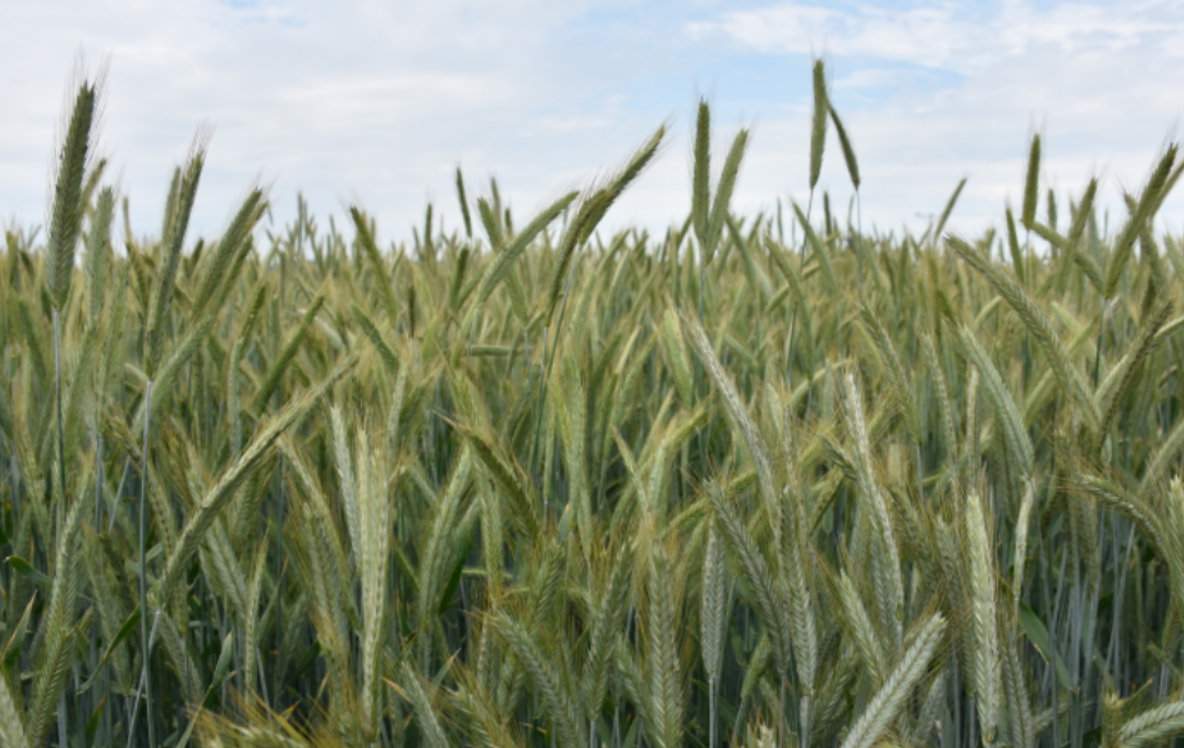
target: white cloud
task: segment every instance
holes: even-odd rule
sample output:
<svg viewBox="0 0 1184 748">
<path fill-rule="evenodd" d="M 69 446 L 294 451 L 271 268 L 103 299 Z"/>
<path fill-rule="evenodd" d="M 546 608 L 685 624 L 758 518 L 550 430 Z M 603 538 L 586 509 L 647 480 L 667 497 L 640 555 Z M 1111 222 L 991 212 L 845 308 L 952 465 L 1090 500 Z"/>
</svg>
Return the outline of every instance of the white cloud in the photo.
<svg viewBox="0 0 1184 748">
<path fill-rule="evenodd" d="M 761 52 L 808 54 L 823 52 L 838 57 L 856 56 L 935 67 L 960 72 L 989 69 L 1004 59 L 1051 51 L 1067 54 L 1118 53 L 1139 49 L 1144 53 L 1178 55 L 1176 40 L 1184 27 L 1184 14 L 1178 5 L 1161 2 L 1127 2 L 1116 4 L 1061 3 L 1042 10 L 1020 0 L 1007 0 L 997 10 L 983 4 L 948 2 L 926 3 L 907 8 L 887 8 L 867 2 L 826 6 L 789 2 L 727 13 L 715 19 L 688 23 L 685 31 L 700 40 L 722 35 Z"/>
<path fill-rule="evenodd" d="M 962 31 L 949 8 L 922 8 L 889 11 L 868 5 L 849 10 L 795 3 L 786 3 L 760 9 L 732 12 L 717 20 L 691 23 L 686 30 L 694 36 L 706 39 L 718 32 L 762 52 L 811 54 L 826 50 L 835 55 L 859 54 L 890 60 L 944 66 L 954 61 L 958 39 L 949 37 L 946 31 Z M 926 44 L 917 44 L 920 39 L 926 40 Z"/>
<path fill-rule="evenodd" d="M 550 3 L 522 0 L 482 8 L 466 2 L 420 3 L 214 2 L 210 0 L 162 8 L 154 3 L 101 0 L 83 4 L 5 4 L 0 10 L 0 26 L 12 32 L 0 48 L 0 87 L 7 101 L 23 102 L 0 117 L 0 160 L 7 175 L 38 173 L 37 181 L 5 179 L 0 187 L 0 216 L 14 215 L 23 222 L 43 221 L 55 129 L 62 116 L 62 92 L 81 49 L 93 68 L 104 59 L 109 63 L 100 146 L 130 197 L 136 227 L 155 231 L 171 167 L 183 158 L 197 128 L 208 125 L 214 133 L 195 211 L 195 229 L 216 232 L 256 177 L 271 185 L 278 216 L 290 215 L 297 189 L 305 192 L 322 215 L 357 197 L 374 211 L 391 234 L 417 218 L 428 190 L 447 186 L 452 167 L 461 159 L 478 175 L 522 158 L 502 152 L 514 130 L 515 112 L 537 110 L 556 84 L 538 66 L 552 29 L 580 7 L 575 3 L 556 11 Z M 532 186 L 541 201 L 552 184 Z"/>
<path fill-rule="evenodd" d="M 170 171 L 203 123 L 214 131 L 193 226 L 204 234 L 220 229 L 253 179 L 269 185 L 280 221 L 292 214 L 298 189 L 322 218 L 355 198 L 377 215 L 383 237 L 406 237 L 429 198 L 457 225 L 451 169 L 463 163 L 471 194 L 481 191 L 489 174 L 497 174 L 518 211 L 526 211 L 618 164 L 666 117 L 674 134 L 659 160 L 610 215 L 616 226 L 634 220 L 656 229 L 683 218 L 689 202 L 689 131 L 695 93 L 713 90 L 718 153 L 738 126 L 754 127 L 736 201 L 738 209 L 769 208 L 785 194 L 805 201 L 809 55 L 820 52 L 827 58 L 836 101 L 855 142 L 864 176 L 864 221 L 893 229 L 939 210 L 959 177 L 971 177 L 954 223 L 971 231 L 1000 219 L 1004 198 L 1019 195 L 1028 138 L 1035 127 L 1046 133 L 1046 176 L 1057 188 L 1078 190 L 1097 171 L 1110 186 L 1139 187 L 1158 148 L 1181 114 L 1183 10 L 1175 3 L 1141 0 L 1116 4 L 1005 2 L 998 5 L 926 1 L 898 11 L 858 0 L 832 4 L 781 2 L 739 9 L 720 1 L 654 6 L 623 0 L 605 3 L 510 0 L 501 3 L 277 0 L 199 1 L 162 6 L 143 0 L 95 0 L 87 3 L 6 3 L 0 6 L 0 90 L 9 104 L 0 120 L 0 220 L 44 221 L 54 130 L 62 115 L 62 92 L 80 48 L 95 62 L 110 60 L 101 145 L 130 200 L 137 230 L 155 232 Z M 850 190 L 833 137 L 822 177 L 842 210 Z M 741 92 L 743 121 L 721 81 L 745 79 L 745 72 L 763 88 Z M 1164 207 L 1167 223 L 1181 229 L 1181 195 Z M 769 70 L 779 65 L 800 77 L 769 86 Z"/>
<path fill-rule="evenodd" d="M 835 91 L 870 89 L 882 89 L 900 84 L 901 74 L 891 69 L 869 67 L 853 71 L 832 82 L 830 88 Z"/>
<path fill-rule="evenodd" d="M 959 224 L 975 231 L 1000 220 L 1004 199 L 1019 200 L 1028 141 L 1034 128 L 1044 132 L 1045 184 L 1078 192 L 1092 174 L 1103 176 L 1109 207 L 1118 208 L 1118 188 L 1139 189 L 1157 152 L 1184 110 L 1178 94 L 1184 79 L 1177 40 L 1184 29 L 1184 9 L 1175 3 L 1061 4 L 1046 8 L 1011 0 L 997 9 L 956 3 L 933 3 L 893 13 L 866 3 L 824 8 L 788 3 L 729 13 L 687 26 L 686 32 L 704 44 L 720 40 L 767 55 L 821 52 L 836 75 L 835 96 L 855 143 L 864 177 L 864 211 L 883 226 L 897 225 L 917 214 L 937 213 L 960 176 L 970 177 L 955 215 Z M 804 144 L 805 121 L 800 114 L 766 123 L 776 134 Z M 804 171 L 805 151 L 762 162 L 763 171 Z M 840 158 L 829 154 L 824 179 L 841 190 L 844 180 Z M 1184 197 L 1177 193 L 1160 214 L 1178 231 Z"/>
</svg>

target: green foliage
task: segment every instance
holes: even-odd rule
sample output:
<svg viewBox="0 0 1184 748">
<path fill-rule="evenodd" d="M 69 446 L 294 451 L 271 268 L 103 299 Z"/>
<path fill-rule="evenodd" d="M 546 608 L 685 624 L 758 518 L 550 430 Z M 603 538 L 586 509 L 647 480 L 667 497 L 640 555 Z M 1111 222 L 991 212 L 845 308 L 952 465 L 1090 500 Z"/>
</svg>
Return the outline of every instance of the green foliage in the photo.
<svg viewBox="0 0 1184 748">
<path fill-rule="evenodd" d="M 160 240 L 111 242 L 117 195 L 84 160 L 90 89 L 76 100 L 47 242 L 10 230 L 0 261 L 7 292 L 0 296 L 0 743 L 7 745 L 563 746 L 830 745 L 1162 745 L 1184 731 L 1184 481 L 1182 238 L 1155 232 L 1155 214 L 1182 171 L 1170 146 L 1116 234 L 1099 231 L 1093 180 L 1061 217 L 1036 220 L 1038 139 L 1019 216 L 1007 210 L 1000 238 L 944 236 L 964 180 L 924 236 L 878 236 L 791 208 L 808 252 L 799 255 L 769 218 L 730 212 L 749 134 L 737 134 L 713 185 L 707 104 L 698 109 L 691 212 L 665 237 L 602 230 L 602 219 L 653 159 L 666 133 L 661 127 L 614 173 L 518 222 L 496 187 L 471 199 L 457 170 L 457 200 L 478 212 L 449 233 L 430 213 L 412 242 L 378 243 L 375 222 L 355 207 L 347 232 L 321 228 L 302 207 L 289 230 L 256 237 L 267 195 L 252 188 L 219 238 L 191 247 L 185 232 L 205 157 L 201 148 L 174 174 Z M 822 86 L 814 114 L 835 123 L 853 187 L 860 181 L 849 139 Z"/>
</svg>

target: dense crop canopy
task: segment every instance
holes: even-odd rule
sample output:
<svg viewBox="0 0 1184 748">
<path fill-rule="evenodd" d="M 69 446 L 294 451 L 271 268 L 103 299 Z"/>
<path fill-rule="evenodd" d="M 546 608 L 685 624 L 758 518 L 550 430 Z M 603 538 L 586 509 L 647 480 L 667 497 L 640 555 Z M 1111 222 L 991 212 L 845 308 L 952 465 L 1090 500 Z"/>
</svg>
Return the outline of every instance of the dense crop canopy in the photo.
<svg viewBox="0 0 1184 748">
<path fill-rule="evenodd" d="M 1184 729 L 1184 482 L 1183 242 L 1154 230 L 1154 216 L 1183 169 L 1169 147 L 1116 231 L 1104 234 L 1094 213 L 1095 182 L 1067 200 L 1068 234 L 1056 226 L 1057 197 L 1040 210 L 1040 139 L 1033 142 L 1019 219 L 1008 209 L 1005 236 L 947 237 L 961 186 L 924 236 L 876 236 L 831 215 L 829 196 L 770 216 L 738 216 L 729 209 L 749 134 L 741 131 L 712 175 L 709 106 L 699 107 L 692 202 L 685 222 L 663 235 L 598 231 L 599 222 L 660 149 L 662 128 L 610 177 L 519 221 L 497 191 L 473 198 L 456 172 L 463 225 L 446 231 L 430 211 L 413 243 L 390 243 L 360 206 L 344 231 L 322 226 L 302 206 L 292 227 L 260 237 L 267 195 L 252 189 L 220 238 L 194 239 L 186 229 L 205 158 L 201 143 L 175 173 L 159 240 L 115 239 L 120 201 L 85 152 L 97 89 L 86 83 L 74 103 L 46 247 L 12 229 L 0 262 L 0 745 L 378 745 L 589 746 L 1158 745 Z M 856 190 L 861 170 L 818 63 L 808 181 L 815 186 L 831 121 Z"/>
</svg>

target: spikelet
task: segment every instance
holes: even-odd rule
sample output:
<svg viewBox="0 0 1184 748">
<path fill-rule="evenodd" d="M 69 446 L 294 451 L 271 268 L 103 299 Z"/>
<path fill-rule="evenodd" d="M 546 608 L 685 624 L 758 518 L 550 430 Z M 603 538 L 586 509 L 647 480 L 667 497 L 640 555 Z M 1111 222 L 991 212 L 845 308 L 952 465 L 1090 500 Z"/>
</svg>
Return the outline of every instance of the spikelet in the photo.
<svg viewBox="0 0 1184 748">
<path fill-rule="evenodd" d="M 1038 132 L 1032 138 L 1026 170 L 1021 221 L 1025 226 L 1029 227 L 1035 222 L 1037 204 L 1039 196 L 1039 175 L 1041 155 L 1041 139 Z"/>
<path fill-rule="evenodd" d="M 380 661 L 387 624 L 388 596 L 388 568 L 390 560 L 391 522 L 391 503 L 388 490 L 390 474 L 381 451 L 371 444 L 367 434 L 359 428 L 355 446 L 357 453 L 357 481 L 359 533 L 360 547 L 354 548 L 361 589 L 362 611 L 361 663 L 362 667 L 362 724 L 364 732 L 372 738 L 376 733 L 381 710 L 380 678 L 383 667 Z"/>
<path fill-rule="evenodd" d="M 360 549 L 362 544 L 359 501 L 354 474 L 353 460 L 349 445 L 344 419 L 338 405 L 334 404 L 329 407 L 334 459 L 340 497 L 346 521 L 346 525 L 351 549 Z"/>
<path fill-rule="evenodd" d="M 154 378 L 161 351 L 168 313 L 175 290 L 175 284 L 185 237 L 198 186 L 205 162 L 205 145 L 200 139 L 195 142 L 192 153 L 184 169 L 177 172 L 175 190 L 166 206 L 166 212 L 161 242 L 162 260 L 146 325 L 144 356 L 145 360 L 145 370 L 150 378 Z"/>
<path fill-rule="evenodd" d="M 74 256 L 85 206 L 83 202 L 83 180 L 90 144 L 91 130 L 97 103 L 97 87 L 92 81 L 83 81 L 78 89 L 59 159 L 48 239 L 49 265 L 49 293 L 54 310 L 60 310 L 65 306 L 74 269 Z"/>
<path fill-rule="evenodd" d="M 259 189 L 255 188 L 251 190 L 218 243 L 214 254 L 209 260 L 197 291 L 193 297 L 194 305 L 191 314 L 195 317 L 200 317 L 206 306 L 214 300 L 219 289 L 233 284 L 237 276 L 230 271 L 236 267 L 234 260 L 241 252 L 244 244 L 249 241 L 251 232 L 267 207 L 263 192 Z"/>
<path fill-rule="evenodd" d="M 707 246 L 714 248 L 718 245 L 729 217 L 730 202 L 733 193 L 748 140 L 748 130 L 741 129 L 735 137 L 727 155 L 716 188 L 708 223 L 708 235 Z"/>
<path fill-rule="evenodd" d="M 247 592 L 246 605 L 243 614 L 243 646 L 244 650 L 242 682 L 247 690 L 252 691 L 256 688 L 256 674 L 258 639 L 259 607 L 263 593 L 268 545 L 262 542 L 256 548 Z"/>
<path fill-rule="evenodd" d="M 1020 604 L 1023 594 L 1024 572 L 1027 556 L 1027 546 L 1030 527 L 1030 518 L 1035 502 L 1035 488 L 1034 481 L 1030 478 L 1023 482 L 1023 492 L 1018 513 L 1016 518 L 1015 539 L 1013 558 L 1012 598 L 1012 615 L 1018 617 Z"/>
<path fill-rule="evenodd" d="M 956 455 L 957 438 L 954 420 L 954 407 L 950 394 L 949 386 L 935 345 L 930 335 L 924 334 L 921 339 L 925 354 L 924 359 L 931 372 L 937 397 L 937 404 L 939 408 L 942 443 L 948 461 L 952 461 Z"/>
<path fill-rule="evenodd" d="M 706 101 L 700 100 L 698 105 L 695 135 L 693 150 L 693 176 L 691 220 L 702 252 L 708 253 L 715 248 L 709 246 L 710 224 L 709 204 L 710 200 L 710 111 Z M 710 254 L 706 254 L 703 261 L 710 261 Z"/>
<path fill-rule="evenodd" d="M 648 584 L 648 660 L 652 722 L 651 737 L 654 744 L 663 748 L 676 748 L 682 744 L 683 719 L 683 700 L 678 661 L 671 573 L 665 551 L 655 542 L 651 547 Z"/>
<path fill-rule="evenodd" d="M 973 669 L 973 684 L 983 742 L 989 745 L 994 743 L 997 737 L 1002 704 L 1001 657 L 997 625 L 998 615 L 996 607 L 996 581 L 991 555 L 992 547 L 988 537 L 982 503 L 977 492 L 972 490 L 966 503 L 965 525 L 969 560 L 969 574 L 972 599 L 974 652 Z"/>
<path fill-rule="evenodd" d="M 874 683 L 881 685 L 888 676 L 890 663 L 887 656 L 887 649 L 873 625 L 861 598 L 851 578 L 845 571 L 841 571 L 836 585 L 838 601 L 847 633 L 852 639 L 855 648 L 872 677 Z"/>
<path fill-rule="evenodd" d="M 279 387 L 283 375 L 298 352 L 324 303 L 326 298 L 319 293 L 306 309 L 296 330 L 291 334 L 278 355 L 269 368 L 253 400 L 253 407 L 257 412 L 265 409 L 270 399 Z"/>
<path fill-rule="evenodd" d="M 872 557 L 877 576 L 877 598 L 882 615 L 893 638 L 893 651 L 899 651 L 903 631 L 904 615 L 904 587 L 899 549 L 896 543 L 891 517 L 885 497 L 878 485 L 874 474 L 868 432 L 863 412 L 862 398 L 853 374 L 848 373 L 845 378 L 845 402 L 848 426 L 854 441 L 856 466 L 861 497 L 867 504 L 879 533 L 882 553 L 874 553 Z"/>
<path fill-rule="evenodd" d="M 411 703 L 415 713 L 416 723 L 425 744 L 428 748 L 447 748 L 451 745 L 446 736 L 430 700 L 421 683 L 418 675 L 405 661 L 400 668 L 400 686 Z"/>
<path fill-rule="evenodd" d="M 960 331 L 963 348 L 968 358 L 975 366 L 995 409 L 998 420 L 1002 426 L 1005 444 L 1012 459 L 1020 472 L 1021 481 L 1030 475 L 1033 469 L 1035 460 L 1033 447 L 1016 403 L 995 365 L 969 326 L 963 326 Z"/>
<path fill-rule="evenodd" d="M 471 239 L 473 235 L 471 213 L 468 201 L 466 195 L 465 185 L 462 172 L 460 166 L 457 166 L 455 173 L 455 183 L 458 201 L 462 214 L 462 219 L 465 230 L 466 237 Z"/>
<path fill-rule="evenodd" d="M 1184 419 L 1169 432 L 1152 455 L 1145 468 L 1140 484 L 1140 493 L 1146 495 L 1161 481 L 1169 475 L 1169 471 L 1184 447 Z"/>
<path fill-rule="evenodd" d="M 775 544 L 780 544 L 780 530 L 782 523 L 780 502 L 773 484 L 772 471 L 766 447 L 758 430 L 731 379 L 724 370 L 705 331 L 697 320 L 684 314 L 682 320 L 685 334 L 711 379 L 720 392 L 734 429 L 741 437 L 755 465 L 760 493 L 768 514 L 768 518 L 774 533 Z"/>
<path fill-rule="evenodd" d="M 470 308 L 470 314 L 474 313 L 489 297 L 501 281 L 507 277 L 514 262 L 538 235 L 579 197 L 579 192 L 570 192 L 561 197 L 543 210 L 499 252 L 476 283 L 476 293 L 475 302 Z"/>
<path fill-rule="evenodd" d="M 360 208 L 351 205 L 350 214 L 356 233 L 356 245 L 365 258 L 376 281 L 381 300 L 390 323 L 398 318 L 398 305 L 395 298 L 393 286 L 387 268 L 377 244 L 370 221 Z"/>
<path fill-rule="evenodd" d="M 232 497 L 240 484 L 258 467 L 282 433 L 305 416 L 336 382 L 349 372 L 356 360 L 349 356 L 319 384 L 291 403 L 260 427 L 257 435 L 232 465 L 225 469 L 214 484 L 207 492 L 181 532 L 176 546 L 168 557 L 162 574 L 155 587 L 158 601 L 171 592 L 185 565 L 200 544 L 207 529 Z"/>
<path fill-rule="evenodd" d="M 66 684 L 66 675 L 69 664 L 67 644 L 74 635 L 74 605 L 79 583 L 78 577 L 70 571 L 74 566 L 77 550 L 77 537 L 83 514 L 83 500 L 76 499 L 63 522 L 54 554 L 53 575 L 47 609 L 43 616 L 42 644 L 33 685 L 33 695 L 29 710 L 28 732 L 30 745 L 39 745 L 44 741 L 51 720 L 55 712 L 59 695 Z"/>
<path fill-rule="evenodd" d="M 213 319 L 206 318 L 190 328 L 182 339 L 176 345 L 158 369 L 151 390 L 151 397 L 141 401 L 133 420 L 133 429 L 138 433 L 143 431 L 148 413 L 160 413 L 165 403 L 173 393 L 175 381 L 182 373 L 189 362 L 212 329 Z"/>
<path fill-rule="evenodd" d="M 947 244 L 963 259 L 983 275 L 1016 312 L 1044 352 L 1059 384 L 1078 404 L 1089 425 L 1096 430 L 1100 425 L 1100 417 L 1079 370 L 1072 363 L 1069 353 L 1053 330 L 1051 322 L 1021 286 L 976 250 L 956 237 L 949 237 Z"/>
<path fill-rule="evenodd" d="M 16 701 L 4 675 L 0 671 L 0 744 L 14 748 L 31 748 L 32 744 L 28 739 Z"/>
<path fill-rule="evenodd" d="M 585 670 L 584 691 L 588 706 L 593 710 L 605 700 L 613 655 L 620 637 L 621 623 L 629 611 L 628 594 L 629 573 L 632 567 L 631 546 L 625 545 L 617 550 L 608 579 L 595 612 L 590 628 L 590 637 Z"/>
<path fill-rule="evenodd" d="M 710 486 L 708 493 L 719 526 L 730 549 L 738 561 L 753 592 L 756 611 L 773 646 L 777 669 L 784 674 L 788 668 L 791 650 L 789 639 L 781 618 L 781 612 L 785 607 L 780 591 L 774 582 L 765 559 L 751 535 L 737 516 L 734 510 L 724 505 L 722 489 L 717 486 Z"/>
<path fill-rule="evenodd" d="M 812 71 L 813 91 L 813 107 L 809 157 L 809 186 L 812 191 L 819 181 L 824 151 L 827 120 L 830 109 L 828 99 L 825 76 L 824 64 L 821 59 L 815 59 Z"/>
<path fill-rule="evenodd" d="M 1138 336 L 1129 349 L 1111 369 L 1097 390 L 1096 399 L 1098 407 L 1104 413 L 1099 432 L 1099 439 L 1104 439 L 1110 425 L 1117 415 L 1121 404 L 1133 385 L 1142 365 L 1151 354 L 1159 340 L 1159 335 L 1172 311 L 1172 304 L 1169 300 L 1147 316 Z"/>
<path fill-rule="evenodd" d="M 1125 722 L 1119 730 L 1120 745 L 1124 748 L 1140 748 L 1144 746 L 1161 745 L 1165 739 L 1184 733 L 1184 701 L 1176 701 L 1149 709 Z"/>
<path fill-rule="evenodd" d="M 858 191 L 861 184 L 861 178 L 859 168 L 854 149 L 844 125 L 832 103 L 828 101 L 828 105 L 831 122 L 834 124 L 844 158 L 850 180 L 854 189 Z"/>
<path fill-rule="evenodd" d="M 605 187 L 594 191 L 582 201 L 575 216 L 566 229 L 559 245 L 559 261 L 550 286 L 548 318 L 552 315 L 562 295 L 563 286 L 572 257 L 576 249 L 587 241 L 610 208 L 630 184 L 636 179 L 655 156 L 666 133 L 666 127 L 660 127 L 641 148 L 633 154 L 623 169 L 610 180 Z"/>
<path fill-rule="evenodd" d="M 1145 224 L 1153 218 L 1155 208 L 1162 202 L 1161 198 L 1168 184 L 1174 162 L 1178 152 L 1178 147 L 1172 143 L 1165 152 L 1140 196 L 1138 203 L 1123 230 L 1115 241 L 1115 248 L 1108 264 L 1103 292 L 1106 299 L 1111 299 L 1115 294 L 1133 249 L 1134 243 L 1142 231 Z"/>
<path fill-rule="evenodd" d="M 1005 213 L 1005 217 L 1007 234 L 1007 244 L 1012 262 L 1015 275 L 1022 285 L 1025 281 L 1026 269 L 1025 271 L 1023 252 L 1019 243 L 1014 216 L 1011 207 L 1007 206 Z"/>
<path fill-rule="evenodd" d="M 1022 660 L 1020 656 L 1018 638 L 1014 634 L 1008 637 L 1008 642 L 1006 647 L 1003 672 L 1005 677 L 1007 700 L 1007 712 L 1010 722 L 1010 744 L 1016 748 L 1036 748 L 1036 727 L 1029 700 L 1028 691 Z"/>
<path fill-rule="evenodd" d="M 838 282 L 831 264 L 827 248 L 817 235 L 811 226 L 807 217 L 795 201 L 792 205 L 797 220 L 803 231 L 807 245 L 811 248 L 812 256 L 818 259 L 831 292 L 838 293 Z"/>
<path fill-rule="evenodd" d="M 904 653 L 896 667 L 854 724 L 842 744 L 842 748 L 871 748 L 890 727 L 908 698 L 923 676 L 944 633 L 946 622 L 940 613 L 935 613 L 920 627 L 912 644 Z"/>
<path fill-rule="evenodd" d="M 240 387 L 241 365 L 245 351 L 250 342 L 254 327 L 258 320 L 266 297 L 267 285 L 261 282 L 256 288 L 238 326 L 228 359 L 226 370 L 226 407 L 233 456 L 242 452 L 242 420 Z"/>
<path fill-rule="evenodd" d="M 967 178 L 963 177 L 958 183 L 948 199 L 934 227 L 931 235 L 934 243 L 940 238 L 943 230 L 951 215 L 967 182 Z"/>
<path fill-rule="evenodd" d="M 587 743 L 581 724 L 578 707 L 562 674 L 547 661 L 535 640 L 522 624 L 503 613 L 496 614 L 491 623 L 519 660 L 544 703 L 555 726 L 560 745 L 581 746 Z"/>
<path fill-rule="evenodd" d="M 448 565 L 450 560 L 452 535 L 457 522 L 462 500 L 470 485 L 471 473 L 471 451 L 465 448 L 461 453 L 443 492 L 436 502 L 435 511 L 427 537 L 420 566 L 416 594 L 416 612 L 419 630 L 425 634 L 419 641 L 425 662 L 427 650 L 432 638 L 426 635 L 435 625 L 447 581 Z"/>
<path fill-rule="evenodd" d="M 704 557 L 702 580 L 702 596 L 700 608 L 700 644 L 704 668 L 712 684 L 718 683 L 722 669 L 724 634 L 726 628 L 727 592 L 726 569 L 724 565 L 723 550 L 714 522 L 709 520 L 708 535 Z"/>
<path fill-rule="evenodd" d="M 591 489 L 587 465 L 587 397 L 584 377 L 577 365 L 578 357 L 573 350 L 561 357 L 548 393 L 552 400 L 552 410 L 557 417 L 568 483 L 568 505 L 574 510 L 576 523 L 581 540 L 586 550 L 594 543 Z"/>
<path fill-rule="evenodd" d="M 669 307 L 665 312 L 658 330 L 658 341 L 661 346 L 677 392 L 680 398 L 686 406 L 693 406 L 695 401 L 693 377 L 690 358 L 681 329 L 677 313 L 673 307 Z"/>
<path fill-rule="evenodd" d="M 100 193 L 86 240 L 86 270 L 90 302 L 88 324 L 93 330 L 98 327 L 100 314 L 104 306 L 112 253 L 110 234 L 114 210 L 114 191 L 109 187 L 103 189 Z"/>
<path fill-rule="evenodd" d="M 702 578 L 702 593 L 700 605 L 700 650 L 704 667 L 708 680 L 709 718 L 710 745 L 714 745 L 717 738 L 718 706 L 718 693 L 723 664 L 724 640 L 730 603 L 728 599 L 730 595 L 724 562 L 723 551 L 713 520 L 708 520 L 708 535 L 705 548 Z"/>
</svg>

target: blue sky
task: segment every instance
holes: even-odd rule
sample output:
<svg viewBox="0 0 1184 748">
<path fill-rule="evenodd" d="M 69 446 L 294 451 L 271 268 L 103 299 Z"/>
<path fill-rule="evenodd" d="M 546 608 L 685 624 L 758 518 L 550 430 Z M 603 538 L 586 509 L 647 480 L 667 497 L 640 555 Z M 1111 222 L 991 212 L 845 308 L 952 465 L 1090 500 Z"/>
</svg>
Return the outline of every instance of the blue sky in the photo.
<svg viewBox="0 0 1184 748">
<path fill-rule="evenodd" d="M 384 238 L 407 237 L 430 199 L 450 226 L 458 222 L 450 175 L 459 162 L 475 192 L 494 174 L 519 214 L 531 211 L 566 189 L 582 187 L 619 163 L 663 121 L 673 129 L 659 160 L 611 214 L 610 221 L 660 228 L 683 218 L 689 206 L 689 133 L 698 96 L 712 101 L 717 152 L 739 127 L 753 130 L 735 201 L 738 210 L 770 209 L 778 200 L 806 200 L 811 58 L 825 58 L 833 99 L 846 121 L 862 165 L 864 220 L 885 230 L 924 225 L 963 175 L 970 180 L 951 225 L 969 233 L 999 221 L 1006 200 L 1018 201 L 1028 140 L 1037 129 L 1045 136 L 1045 184 L 1075 192 L 1098 174 L 1113 205 L 1121 188 L 1137 189 L 1184 111 L 1184 10 L 1178 2 L 841 2 L 603 1 L 406 2 L 281 0 L 196 0 L 164 6 L 147 0 L 95 0 L 85 3 L 4 3 L 0 15 L 8 40 L 0 48 L 0 89 L 9 105 L 0 121 L 0 222 L 41 223 L 46 215 L 53 150 L 68 82 L 79 66 L 107 68 L 100 146 L 130 204 L 137 232 L 156 230 L 171 167 L 184 157 L 199 128 L 211 133 L 209 159 L 195 210 L 194 233 L 218 232 L 252 182 L 268 186 L 277 222 L 292 215 L 298 189 L 323 221 L 355 201 L 376 215 Z M 822 173 L 835 205 L 846 205 L 850 191 L 833 134 Z M 1176 195 L 1161 214 L 1167 228 L 1184 231 L 1184 199 Z"/>
</svg>

